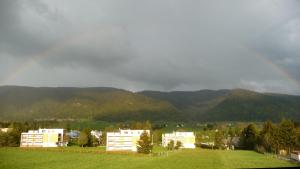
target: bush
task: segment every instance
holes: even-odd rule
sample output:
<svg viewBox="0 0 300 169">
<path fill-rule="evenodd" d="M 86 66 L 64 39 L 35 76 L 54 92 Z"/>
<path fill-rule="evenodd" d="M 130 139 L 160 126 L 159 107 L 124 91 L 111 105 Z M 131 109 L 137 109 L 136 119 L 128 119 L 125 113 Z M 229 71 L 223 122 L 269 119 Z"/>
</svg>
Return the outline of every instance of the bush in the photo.
<svg viewBox="0 0 300 169">
<path fill-rule="evenodd" d="M 177 140 L 175 148 L 176 150 L 182 147 L 182 142 L 178 141 Z"/>
<path fill-rule="evenodd" d="M 140 153 L 148 154 L 151 153 L 153 146 L 151 142 L 150 137 L 146 131 L 145 131 L 141 134 L 140 139 L 137 143 L 138 143 L 137 146 L 137 152 Z"/>
<path fill-rule="evenodd" d="M 170 140 L 170 141 L 167 146 L 168 151 L 169 150 L 173 150 L 174 148 L 174 140 Z"/>
<path fill-rule="evenodd" d="M 81 132 L 78 139 L 78 145 L 80 145 L 82 147 L 87 145 L 89 141 L 88 135 L 84 132 Z"/>
<path fill-rule="evenodd" d="M 265 150 L 264 146 L 260 145 L 256 145 L 255 147 L 255 151 L 259 153 L 264 154 L 266 153 L 266 148 Z"/>
<path fill-rule="evenodd" d="M 13 129 L 12 131 L 6 132 L 0 132 L 0 147 L 18 147 L 20 144 L 20 135 L 21 135 L 20 131 Z"/>
</svg>

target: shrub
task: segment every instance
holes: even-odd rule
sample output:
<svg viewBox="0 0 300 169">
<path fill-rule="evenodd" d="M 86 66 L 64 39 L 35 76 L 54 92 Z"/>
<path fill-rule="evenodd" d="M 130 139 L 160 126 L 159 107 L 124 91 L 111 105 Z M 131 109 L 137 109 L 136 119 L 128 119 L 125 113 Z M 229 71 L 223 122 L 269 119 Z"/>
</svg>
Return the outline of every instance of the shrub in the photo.
<svg viewBox="0 0 300 169">
<path fill-rule="evenodd" d="M 174 148 L 174 140 L 170 140 L 170 141 L 167 146 L 168 151 L 169 150 L 173 150 Z"/>
<path fill-rule="evenodd" d="M 145 131 L 141 134 L 140 139 L 141 140 L 138 140 L 137 148 L 137 152 L 140 153 L 148 154 L 151 153 L 153 146 L 151 142 L 150 137 L 146 131 Z"/>
<path fill-rule="evenodd" d="M 255 151 L 262 154 L 266 153 L 266 148 L 265 150 L 264 146 L 260 145 L 256 145 L 255 147 Z"/>
<path fill-rule="evenodd" d="M 178 149 L 182 147 L 182 142 L 178 141 L 176 143 L 175 149 Z"/>
<path fill-rule="evenodd" d="M 88 135 L 84 132 L 81 132 L 78 139 L 78 144 L 82 147 L 87 145 L 89 141 Z"/>
</svg>

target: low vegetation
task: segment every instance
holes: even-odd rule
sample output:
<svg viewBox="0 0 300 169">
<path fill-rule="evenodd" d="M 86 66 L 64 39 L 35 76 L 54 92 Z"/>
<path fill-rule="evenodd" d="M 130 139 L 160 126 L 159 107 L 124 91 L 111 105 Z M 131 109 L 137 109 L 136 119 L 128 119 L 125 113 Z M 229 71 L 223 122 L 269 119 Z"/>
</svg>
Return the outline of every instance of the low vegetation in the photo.
<svg viewBox="0 0 300 169">
<path fill-rule="evenodd" d="M 234 151 L 210 150 L 201 149 L 174 151 L 168 151 L 168 153 L 161 153 L 161 156 L 153 156 L 123 152 L 116 152 L 108 153 L 102 148 L 90 148 L 69 147 L 65 148 L 50 148 L 46 149 L 36 148 L 31 149 L 25 148 L 0 148 L 0 168 L 3 169 L 19 168 L 28 169 L 51 169 L 58 168 L 65 169 L 74 168 L 91 169 L 95 168 L 116 169 L 121 169 L 125 168 L 130 169 L 136 169 L 140 168 L 147 169 L 159 168 L 164 169 L 172 168 L 173 169 L 180 169 L 184 168 L 195 169 L 201 168 L 212 169 L 222 169 L 245 168 L 279 167 L 288 167 L 297 166 L 296 163 L 280 160 L 273 156 L 260 154 L 253 151 L 244 151 L 240 150 Z M 153 151 L 157 152 L 166 151 L 165 149 L 155 147 Z"/>
</svg>

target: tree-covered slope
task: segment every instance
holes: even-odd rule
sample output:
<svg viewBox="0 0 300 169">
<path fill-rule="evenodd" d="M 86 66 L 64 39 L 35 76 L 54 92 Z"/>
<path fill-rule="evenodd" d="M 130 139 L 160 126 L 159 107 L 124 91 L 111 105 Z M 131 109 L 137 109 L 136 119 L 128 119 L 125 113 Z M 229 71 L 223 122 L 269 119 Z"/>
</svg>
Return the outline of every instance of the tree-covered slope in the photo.
<svg viewBox="0 0 300 169">
<path fill-rule="evenodd" d="M 178 117 L 178 115 L 172 115 L 176 114 L 176 110 L 171 104 L 166 101 L 158 101 L 152 98 L 139 94 L 123 90 L 111 88 L 43 88 L 21 87 L 7 86 L 9 87 L 0 87 L 0 119 L 5 120 L 21 120 L 44 119 L 59 118 L 66 119 L 64 118 L 81 119 L 95 119 L 120 121 L 129 119 L 136 120 L 150 119 L 151 120 L 165 119 L 170 117 Z"/>
<path fill-rule="evenodd" d="M 190 120 L 201 121 L 261 121 L 270 119 L 271 120 L 278 121 L 282 118 L 289 118 L 300 121 L 300 96 L 296 96 L 277 94 L 260 93 L 241 89 L 235 89 L 233 90 L 204 90 L 192 92 L 177 91 L 173 92 L 166 92 L 146 91 L 140 92 L 143 94 L 152 98 L 167 101 L 171 103 Z"/>
<path fill-rule="evenodd" d="M 187 121 L 260 121 L 269 119 L 278 121 L 282 118 L 289 118 L 300 121 L 300 96 L 260 93 L 241 89 L 229 90 L 212 90 L 190 91 L 158 92 L 160 91 L 145 91 L 136 93 L 124 90 L 112 88 L 71 88 L 67 87 L 51 88 L 41 87 L 43 88 L 8 86 L 4 86 L 0 88 L 0 120 L 22 120 L 45 119 L 50 119 L 54 118 L 59 119 L 84 119 L 114 121 L 141 120 Z"/>
<path fill-rule="evenodd" d="M 298 96 L 283 95 L 277 94 L 265 94 L 242 90 L 233 90 L 223 101 L 216 106 L 209 110 L 209 112 L 204 115 L 203 118 L 210 121 L 228 120 L 237 121 L 263 121 L 268 120 L 279 121 L 283 118 L 287 118 L 295 120 L 300 122 L 300 97 Z"/>
</svg>

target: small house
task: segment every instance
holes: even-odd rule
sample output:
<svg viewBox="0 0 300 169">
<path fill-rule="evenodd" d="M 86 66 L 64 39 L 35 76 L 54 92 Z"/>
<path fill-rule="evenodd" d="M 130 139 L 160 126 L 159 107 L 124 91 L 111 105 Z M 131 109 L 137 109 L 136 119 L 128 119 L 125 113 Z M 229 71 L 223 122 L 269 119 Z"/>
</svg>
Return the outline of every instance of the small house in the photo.
<svg viewBox="0 0 300 169">
<path fill-rule="evenodd" d="M 291 159 L 295 160 L 299 162 L 300 162 L 300 151 L 293 151 L 291 154 Z"/>
</svg>

